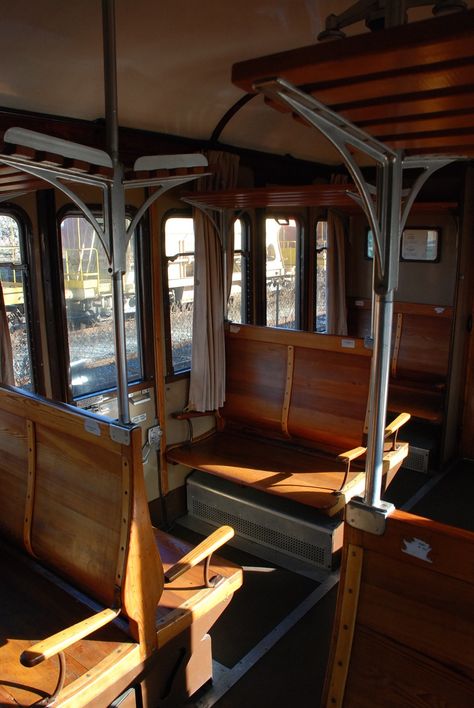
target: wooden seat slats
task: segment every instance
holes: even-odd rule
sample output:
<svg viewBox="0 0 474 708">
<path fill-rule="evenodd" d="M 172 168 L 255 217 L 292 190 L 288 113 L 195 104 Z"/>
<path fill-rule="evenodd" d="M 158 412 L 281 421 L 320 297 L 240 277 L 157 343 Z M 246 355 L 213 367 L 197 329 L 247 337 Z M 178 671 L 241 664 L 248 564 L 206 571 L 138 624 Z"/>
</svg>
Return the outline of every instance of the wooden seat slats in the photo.
<svg viewBox="0 0 474 708">
<path fill-rule="evenodd" d="M 58 679 L 58 653 L 62 647 L 66 659 L 65 682 L 54 705 L 83 706 L 106 706 L 133 684 L 137 705 L 154 707 L 167 692 L 177 702 L 184 699 L 212 677 L 212 658 L 208 631 L 243 581 L 241 569 L 213 555 L 211 573 L 221 578 L 216 587 L 205 587 L 202 566 L 186 563 L 187 572 L 168 586 L 164 581 L 163 568 L 176 567 L 183 555 L 190 559 L 190 547 L 152 528 L 146 499 L 141 459 L 141 433 L 139 427 L 112 425 L 102 418 L 13 389 L 0 387 L 0 487 L 4 514 L 0 515 L 0 543 L 2 547 L 0 602 L 0 697 L 6 702 L 29 704 L 52 693 Z M 234 532 L 225 526 L 198 546 L 196 561 L 207 556 Z M 90 626 L 102 627 L 91 634 Z"/>
<path fill-rule="evenodd" d="M 270 494 L 286 497 L 330 515 L 338 513 L 352 496 L 363 493 L 365 482 L 363 458 L 349 463 L 342 453 L 358 448 L 357 456 L 364 452 L 363 448 L 371 359 L 371 351 L 365 348 L 363 340 L 246 325 L 230 325 L 226 333 L 226 402 L 217 417 L 217 430 L 208 437 L 169 447 L 166 458 L 172 463 L 179 463 Z M 387 485 L 407 453 L 407 444 L 402 444 L 385 455 L 384 473 Z"/>
</svg>

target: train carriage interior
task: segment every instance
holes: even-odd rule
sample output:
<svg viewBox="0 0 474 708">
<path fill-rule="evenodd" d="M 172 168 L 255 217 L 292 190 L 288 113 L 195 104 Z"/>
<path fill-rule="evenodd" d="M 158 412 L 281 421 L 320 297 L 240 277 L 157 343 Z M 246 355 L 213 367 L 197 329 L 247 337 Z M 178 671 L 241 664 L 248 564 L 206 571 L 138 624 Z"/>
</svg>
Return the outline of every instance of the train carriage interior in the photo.
<svg viewBox="0 0 474 708">
<path fill-rule="evenodd" d="M 135 708 L 310 706 L 357 708 L 470 708 L 474 703 L 474 349 L 472 326 L 474 311 L 474 0 L 244 0 L 239 3 L 183 0 L 19 0 L 1 3 L 0 142 L 0 529 L 0 706 L 85 706 Z"/>
</svg>

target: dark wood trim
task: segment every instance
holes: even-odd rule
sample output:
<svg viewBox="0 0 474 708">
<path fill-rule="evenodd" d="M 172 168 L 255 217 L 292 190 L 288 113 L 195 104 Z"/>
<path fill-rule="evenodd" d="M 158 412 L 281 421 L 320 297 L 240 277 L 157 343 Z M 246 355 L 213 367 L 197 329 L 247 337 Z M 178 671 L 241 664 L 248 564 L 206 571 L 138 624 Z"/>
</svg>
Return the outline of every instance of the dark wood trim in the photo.
<svg viewBox="0 0 474 708">
<path fill-rule="evenodd" d="M 65 343 L 67 339 L 67 325 L 65 317 L 66 306 L 64 298 L 62 261 L 58 230 L 58 223 L 56 219 L 56 210 L 55 193 L 53 189 L 43 189 L 36 193 L 37 214 L 42 262 L 46 336 L 49 355 L 49 371 L 51 383 L 51 397 L 55 400 L 67 402 L 72 402 L 72 396 L 68 381 L 69 361 L 69 355 Z"/>
</svg>

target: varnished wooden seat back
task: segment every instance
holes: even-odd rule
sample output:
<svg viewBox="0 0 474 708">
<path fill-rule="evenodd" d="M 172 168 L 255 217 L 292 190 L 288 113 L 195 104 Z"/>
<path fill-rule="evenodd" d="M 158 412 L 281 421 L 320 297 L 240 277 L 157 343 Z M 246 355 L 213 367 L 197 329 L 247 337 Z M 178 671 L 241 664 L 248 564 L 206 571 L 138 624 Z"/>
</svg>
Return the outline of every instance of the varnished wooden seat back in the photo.
<svg viewBox="0 0 474 708">
<path fill-rule="evenodd" d="M 443 420 L 445 391 L 448 377 L 453 312 L 451 307 L 412 303 L 395 302 L 391 346 L 390 378 L 388 408 L 393 414 L 408 410 L 414 417 L 440 424 Z M 364 337 L 370 334 L 370 301 L 357 299 L 349 302 L 348 313 L 349 332 L 357 336 Z"/>
<path fill-rule="evenodd" d="M 282 408 L 284 403 L 285 387 L 287 376 L 287 345 L 283 342 L 253 339 L 244 335 L 260 331 L 254 328 L 232 328 L 226 335 L 226 401 L 220 415 L 227 421 L 239 423 L 249 429 L 264 430 L 277 436 L 282 434 Z"/>
<path fill-rule="evenodd" d="M 395 302 L 392 333 L 391 356 L 391 380 L 403 379 L 445 384 L 448 372 L 451 330 L 453 313 L 451 307 L 415 303 Z M 355 299 L 348 302 L 348 322 L 349 330 L 355 337 L 367 337 L 370 333 L 370 300 Z"/>
<path fill-rule="evenodd" d="M 363 440 L 369 387 L 370 365 L 371 360 L 370 351 L 364 349 L 361 342 L 324 335 L 315 335 L 318 339 L 318 348 L 295 347 L 292 393 L 290 403 L 288 425 L 289 432 L 292 437 L 310 441 L 321 449 L 330 449 L 338 453 L 361 444 Z M 353 344 L 354 348 L 343 348 L 341 342 Z"/>
<path fill-rule="evenodd" d="M 220 412 L 225 425 L 243 427 L 267 436 L 295 441 L 314 448 L 339 452 L 362 444 L 369 386 L 371 351 L 365 348 L 362 341 L 349 338 L 251 326 L 232 326 L 226 334 L 227 368 L 226 404 Z"/>
<path fill-rule="evenodd" d="M 137 606 L 139 595 L 128 591 L 126 572 L 140 545 L 147 558 L 147 583 L 150 603 L 157 603 L 163 587 L 162 568 L 152 535 L 141 474 L 134 474 L 136 465 L 141 465 L 141 430 L 110 425 L 95 416 L 10 389 L 1 388 L 0 393 L 0 480 L 3 512 L 0 516 L 0 531 L 22 548 L 95 599 L 108 606 L 121 606 L 124 614 L 141 621 L 141 611 Z M 143 627 L 135 634 L 143 634 Z"/>
</svg>

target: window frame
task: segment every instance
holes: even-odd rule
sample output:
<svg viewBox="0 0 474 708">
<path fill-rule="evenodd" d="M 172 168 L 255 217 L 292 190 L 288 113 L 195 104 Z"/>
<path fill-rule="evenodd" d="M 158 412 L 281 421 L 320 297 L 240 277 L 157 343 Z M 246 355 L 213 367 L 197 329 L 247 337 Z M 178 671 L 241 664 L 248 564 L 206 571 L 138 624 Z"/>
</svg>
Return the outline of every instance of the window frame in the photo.
<svg viewBox="0 0 474 708">
<path fill-rule="evenodd" d="M 24 297 L 24 304 L 28 327 L 27 326 L 32 392 L 45 395 L 44 366 L 41 343 L 38 279 L 33 241 L 33 234 L 31 221 L 26 211 L 18 205 L 9 202 L 5 202 L 0 205 L 0 213 L 15 220 L 18 226 L 21 262 L 23 269 Z"/>
<path fill-rule="evenodd" d="M 161 239 L 162 293 L 164 320 L 163 325 L 165 338 L 165 363 L 166 369 L 165 382 L 170 382 L 185 378 L 189 378 L 191 368 L 174 371 L 171 329 L 171 306 L 169 294 L 170 290 L 169 286 L 168 267 L 170 259 L 166 254 L 166 223 L 168 219 L 175 218 L 190 218 L 193 222 L 194 229 L 194 223 L 192 209 L 170 208 L 164 213 L 161 219 Z M 193 255 L 195 259 L 195 249 Z"/>
<path fill-rule="evenodd" d="M 234 241 L 233 247 L 234 259 L 236 254 L 240 254 L 244 267 L 241 271 L 244 278 L 244 288 L 241 287 L 241 297 L 243 297 L 243 307 L 241 303 L 241 309 L 242 321 L 235 324 L 248 324 L 251 320 L 252 304 L 253 300 L 252 279 L 252 261 L 251 238 L 251 225 L 250 220 L 247 214 L 235 214 L 232 219 L 231 230 L 234 237 L 235 221 L 241 221 L 241 248 L 236 250 Z M 228 318 L 228 322 L 234 322 Z"/>
<path fill-rule="evenodd" d="M 302 297 L 304 290 L 304 278 L 302 257 L 305 247 L 305 221 L 303 215 L 299 212 L 289 211 L 279 209 L 278 211 L 266 210 L 263 215 L 262 226 L 262 247 L 261 251 L 262 261 L 259 265 L 262 275 L 262 287 L 261 289 L 264 294 L 263 305 L 264 326 L 289 329 L 283 325 L 268 325 L 268 318 L 267 295 L 267 276 L 266 272 L 267 266 L 266 223 L 267 219 L 295 221 L 296 230 L 295 276 L 295 326 L 291 328 L 291 331 L 296 331 L 301 329 L 305 320 L 303 309 Z"/>
<path fill-rule="evenodd" d="M 151 262 L 151 248 L 149 234 L 149 217 L 147 213 L 139 222 L 132 237 L 135 242 L 135 260 L 134 267 L 135 279 L 136 315 L 138 354 L 140 362 L 141 377 L 128 381 L 128 389 L 133 390 L 148 385 L 153 378 L 154 363 L 153 348 L 153 323 L 151 299 L 151 274 L 145 264 Z M 88 392 L 74 395 L 70 378 L 69 340 L 64 285 L 63 254 L 61 231 L 61 225 L 64 219 L 70 217 L 75 218 L 79 217 L 87 220 L 83 212 L 74 203 L 68 203 L 60 208 L 56 214 L 57 236 L 57 262 L 60 287 L 61 307 L 60 321 L 56 324 L 59 335 L 59 341 L 63 342 L 63 349 L 60 354 L 60 360 L 64 368 L 63 374 L 66 382 L 67 401 L 77 406 L 81 401 L 100 395 L 117 392 L 117 384 Z M 99 204 L 93 203 L 86 206 L 97 216 L 103 217 L 103 207 Z M 126 218 L 132 221 L 137 210 L 134 206 L 126 205 L 125 212 Z"/>
</svg>

